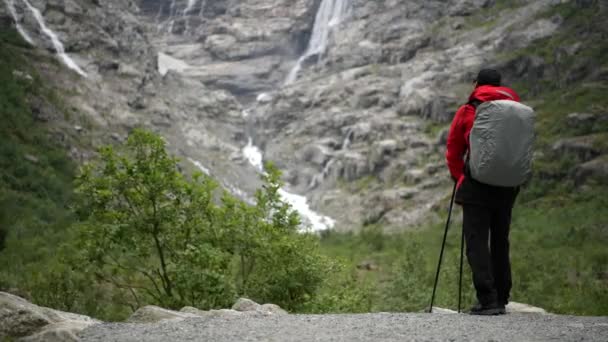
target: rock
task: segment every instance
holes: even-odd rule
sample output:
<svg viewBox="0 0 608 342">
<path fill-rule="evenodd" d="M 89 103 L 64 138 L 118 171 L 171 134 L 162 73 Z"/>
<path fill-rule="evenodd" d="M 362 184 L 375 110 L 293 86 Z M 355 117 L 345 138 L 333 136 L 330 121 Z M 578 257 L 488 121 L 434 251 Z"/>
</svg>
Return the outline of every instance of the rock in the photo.
<svg viewBox="0 0 608 342">
<path fill-rule="evenodd" d="M 142 77 L 143 75 L 141 71 L 138 68 L 133 65 L 125 63 L 120 63 L 118 69 L 118 74 L 122 76 L 131 77 Z"/>
<path fill-rule="evenodd" d="M 191 314 L 202 317 L 215 317 L 232 318 L 241 316 L 246 312 L 242 312 L 230 309 L 224 309 L 204 311 L 193 307 L 184 307 L 179 311 L 183 313 Z"/>
<path fill-rule="evenodd" d="M 155 306 L 150 305 L 140 308 L 136 311 L 128 318 L 126 322 L 131 323 L 153 323 L 158 322 L 164 320 L 169 320 L 176 319 L 180 320 L 186 318 L 197 317 L 198 315 L 187 312 L 182 312 L 174 311 Z"/>
<path fill-rule="evenodd" d="M 608 155 L 604 155 L 587 162 L 580 165 L 575 168 L 574 173 L 574 180 L 577 185 L 581 185 L 589 180 L 595 180 L 600 183 L 607 184 L 608 182 Z"/>
<path fill-rule="evenodd" d="M 527 304 L 525 304 L 514 302 L 509 302 L 509 303 L 506 307 L 507 313 L 528 313 L 547 314 L 546 310 L 543 309 L 538 307 L 531 306 Z"/>
<path fill-rule="evenodd" d="M 575 128 L 581 129 L 590 130 L 595 122 L 598 120 L 598 116 L 594 114 L 588 113 L 572 113 L 567 116 L 567 123 L 570 127 Z"/>
<path fill-rule="evenodd" d="M 369 165 L 366 158 L 362 154 L 355 152 L 350 152 L 350 151 L 343 154 L 340 159 L 342 163 L 342 171 L 341 173 L 343 178 L 348 181 L 352 181 L 363 177 L 370 174 L 370 170 Z"/>
<path fill-rule="evenodd" d="M 286 315 L 289 313 L 288 312 L 284 310 L 277 305 L 273 304 L 263 304 L 257 311 L 267 315 Z"/>
<path fill-rule="evenodd" d="M 251 311 L 258 311 L 261 306 L 257 303 L 249 299 L 245 298 L 239 298 L 236 302 L 232 307 L 232 309 L 238 311 L 242 312 Z"/>
<path fill-rule="evenodd" d="M 63 321 L 65 322 L 52 323 L 46 326 L 39 332 L 33 335 L 20 339 L 21 342 L 69 342 L 71 341 L 76 342 L 81 340 L 77 336 L 78 333 L 91 325 L 90 323 L 79 321 Z"/>
<path fill-rule="evenodd" d="M 412 183 L 414 184 L 419 183 L 424 179 L 425 175 L 425 170 L 421 169 L 412 169 L 405 172 L 403 180 L 407 183 Z"/>
<path fill-rule="evenodd" d="M 449 15 L 454 16 L 468 16 L 477 10 L 493 5 L 494 1 L 490 0 L 460 0 L 455 2 L 449 6 Z"/>
<path fill-rule="evenodd" d="M 39 162 L 39 158 L 33 155 L 29 154 L 25 154 L 24 157 L 26 160 L 34 164 L 37 164 Z"/>
<path fill-rule="evenodd" d="M 433 307 L 432 311 L 430 312 L 433 314 L 457 314 L 457 311 L 452 310 L 439 307 Z"/>
<path fill-rule="evenodd" d="M 29 81 L 33 81 L 33 77 L 27 73 L 24 72 L 19 70 L 13 70 L 12 74 L 13 74 L 14 77 Z"/>
<path fill-rule="evenodd" d="M 285 315 L 288 313 L 277 305 L 273 304 L 267 304 L 261 305 L 249 299 L 245 298 L 239 298 L 232 308 L 235 312 L 250 313 L 256 313 L 266 315 Z"/>
<path fill-rule="evenodd" d="M 555 142 L 552 146 L 552 151 L 561 155 L 568 154 L 574 155 L 579 161 L 588 161 L 598 156 L 600 153 L 599 149 L 595 145 L 597 135 L 589 135 L 587 136 L 583 136 L 561 139 Z"/>
<path fill-rule="evenodd" d="M 0 339 L 24 338 L 23 341 L 77 341 L 76 334 L 80 331 L 93 324 L 97 324 L 101 322 L 86 316 L 69 313 L 38 306 L 29 302 L 24 299 L 4 292 L 0 292 Z"/>
<path fill-rule="evenodd" d="M 373 172 L 377 172 L 383 168 L 389 163 L 398 147 L 398 144 L 396 140 L 388 139 L 376 143 L 372 146 L 372 150 L 369 159 L 369 167 Z"/>
<path fill-rule="evenodd" d="M 447 127 L 443 129 L 437 134 L 437 136 L 435 140 L 435 145 L 439 147 L 445 147 L 449 133 L 450 128 L 448 127 Z"/>
<path fill-rule="evenodd" d="M 314 165 L 319 167 L 323 167 L 329 160 L 331 156 L 329 152 L 328 148 L 323 145 L 312 144 L 314 145 L 309 145 L 305 147 L 301 150 L 297 152 L 298 156 L 298 159 L 306 163 L 310 163 Z"/>
</svg>

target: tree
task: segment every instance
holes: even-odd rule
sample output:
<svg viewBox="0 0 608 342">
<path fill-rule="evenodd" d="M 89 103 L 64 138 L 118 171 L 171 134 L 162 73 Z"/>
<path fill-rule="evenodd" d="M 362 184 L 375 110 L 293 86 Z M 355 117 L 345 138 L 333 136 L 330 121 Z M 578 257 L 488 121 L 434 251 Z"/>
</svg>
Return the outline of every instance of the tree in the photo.
<svg viewBox="0 0 608 342">
<path fill-rule="evenodd" d="M 128 304 L 134 309 L 146 304 L 154 304 L 172 308 L 188 305 L 204 309 L 230 306 L 237 295 L 247 296 L 255 300 L 276 303 L 287 309 L 297 309 L 313 296 L 329 272 L 330 262 L 320 255 L 316 236 L 298 232 L 300 220 L 296 212 L 280 199 L 280 172 L 269 163 L 263 176 L 265 186 L 256 192 L 256 205 L 252 206 L 219 189 L 213 179 L 199 173 L 188 179 L 179 172 L 178 160 L 167 153 L 163 139 L 152 133 L 136 129 L 122 148 L 105 147 L 100 150 L 100 158 L 84 167 L 77 180 L 77 193 L 79 197 L 76 207 L 80 221 L 74 228 L 77 239 L 77 254 L 73 259 L 73 263 L 119 292 L 114 298 L 130 297 Z"/>
<path fill-rule="evenodd" d="M 228 276 L 231 256 L 220 248 L 220 242 L 217 238 L 219 226 L 215 224 L 219 211 L 213 200 L 216 183 L 207 177 L 197 173 L 190 182 L 178 171 L 178 160 L 166 153 L 164 141 L 158 136 L 148 132 L 137 130 L 128 139 L 125 149 L 118 151 L 111 147 L 103 147 L 100 152 L 100 161 L 85 166 L 77 181 L 77 192 L 80 196 L 77 208 L 82 220 L 78 227 L 81 255 L 89 270 L 99 279 L 130 293 L 136 307 L 149 302 L 168 307 L 176 307 L 187 304 L 202 307 L 212 307 L 221 306 L 232 300 L 233 291 Z"/>
</svg>

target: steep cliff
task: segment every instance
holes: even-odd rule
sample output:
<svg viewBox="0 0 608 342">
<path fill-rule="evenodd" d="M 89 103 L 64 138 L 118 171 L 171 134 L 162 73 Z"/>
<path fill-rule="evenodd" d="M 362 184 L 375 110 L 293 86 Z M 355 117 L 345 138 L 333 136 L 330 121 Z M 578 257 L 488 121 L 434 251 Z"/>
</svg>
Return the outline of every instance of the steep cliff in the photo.
<svg viewBox="0 0 608 342">
<path fill-rule="evenodd" d="M 132 127 L 143 125 L 163 133 L 172 148 L 199 169 L 214 175 L 227 189 L 247 199 L 258 184 L 256 164 L 261 158 L 275 162 L 284 172 L 287 191 L 307 197 L 285 197 L 294 199 L 312 221 L 320 217 L 303 203 L 307 198 L 314 210 L 331 218 L 320 228 L 328 228 L 333 218 L 337 230 L 356 230 L 363 224 L 379 224 L 387 230 L 403 229 L 428 222 L 447 195 L 450 181 L 443 165 L 443 136 L 454 111 L 466 98 L 473 75 L 482 66 L 496 66 L 504 72 L 507 83 L 520 87 L 526 101 L 536 100 L 539 81 L 603 79 L 605 72 L 589 69 L 590 62 L 555 72 L 551 60 L 538 55 L 536 45 L 566 31 L 570 18 L 558 10 L 564 7 L 601 13 L 607 11 L 604 1 L 526 1 L 456 0 L 446 1 L 282 0 L 157 0 L 96 2 L 5 0 L 0 16 L 11 19 L 32 44 L 57 55 L 63 66 L 43 62 L 38 65 L 47 80 L 61 89 L 69 105 L 92 121 L 91 129 L 78 133 L 99 142 L 120 139 Z M 562 48 L 565 58 L 586 48 L 573 41 Z M 61 54 L 48 31 L 54 32 L 68 54 Z M 577 172 L 583 174 L 602 167 L 593 164 Z M 38 19 L 33 10 L 41 11 Z"/>
</svg>

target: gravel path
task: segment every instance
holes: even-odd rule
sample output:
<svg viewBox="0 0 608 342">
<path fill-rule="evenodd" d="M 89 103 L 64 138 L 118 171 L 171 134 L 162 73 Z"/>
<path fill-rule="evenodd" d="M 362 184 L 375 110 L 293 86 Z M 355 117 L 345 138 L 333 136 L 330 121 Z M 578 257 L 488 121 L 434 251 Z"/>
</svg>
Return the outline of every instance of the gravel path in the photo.
<svg viewBox="0 0 608 342">
<path fill-rule="evenodd" d="M 480 317 L 465 315 L 400 314 L 379 313 L 375 314 L 343 315 L 301 315 L 193 318 L 180 321 L 166 321 L 155 324 L 138 324 L 110 323 L 93 326 L 80 333 L 83 342 L 90 341 L 219 341 L 407 341 L 597 341 L 608 342 L 608 317 L 582 317 L 532 314 L 512 314 L 495 317 Z"/>
</svg>

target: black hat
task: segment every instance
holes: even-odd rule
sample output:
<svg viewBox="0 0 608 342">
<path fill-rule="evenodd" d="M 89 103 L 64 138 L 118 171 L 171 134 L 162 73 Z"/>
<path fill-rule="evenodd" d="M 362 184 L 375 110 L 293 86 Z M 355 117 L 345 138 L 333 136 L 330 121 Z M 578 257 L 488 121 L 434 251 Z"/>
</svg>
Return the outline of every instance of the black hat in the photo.
<svg viewBox="0 0 608 342">
<path fill-rule="evenodd" d="M 476 81 L 478 86 L 485 85 L 501 86 L 501 74 L 497 71 L 493 69 L 482 69 L 478 74 L 476 79 L 474 80 Z"/>
</svg>

